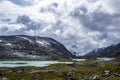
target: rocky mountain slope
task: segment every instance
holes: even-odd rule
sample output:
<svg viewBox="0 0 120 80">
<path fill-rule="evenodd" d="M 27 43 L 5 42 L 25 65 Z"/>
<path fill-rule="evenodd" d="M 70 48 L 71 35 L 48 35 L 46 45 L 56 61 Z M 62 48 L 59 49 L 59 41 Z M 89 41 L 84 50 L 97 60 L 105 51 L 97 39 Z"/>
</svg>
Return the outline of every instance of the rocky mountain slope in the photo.
<svg viewBox="0 0 120 80">
<path fill-rule="evenodd" d="M 51 38 L 34 36 L 18 35 L 15 35 L 11 36 L 0 36 L 0 59 L 12 59 L 13 61 L 13 59 L 17 60 L 15 59 L 20 60 L 18 59 L 23 60 L 35 60 L 33 59 L 38 60 L 54 60 L 69 59 L 74 57 L 75 56 L 71 54 L 62 44 L 55 40 Z"/>
<path fill-rule="evenodd" d="M 120 43 L 113 45 L 103 48 L 96 49 L 90 52 L 83 56 L 86 58 L 90 58 L 103 57 L 110 57 L 114 58 L 112 57 L 119 58 L 120 58 Z"/>
</svg>

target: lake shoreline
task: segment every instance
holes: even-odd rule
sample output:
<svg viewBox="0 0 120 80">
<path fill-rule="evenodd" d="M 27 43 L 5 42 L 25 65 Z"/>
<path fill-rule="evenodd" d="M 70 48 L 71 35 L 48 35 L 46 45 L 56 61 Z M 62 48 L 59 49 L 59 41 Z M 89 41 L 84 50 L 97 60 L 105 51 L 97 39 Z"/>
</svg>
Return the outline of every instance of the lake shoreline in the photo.
<svg viewBox="0 0 120 80">
<path fill-rule="evenodd" d="M 72 64 L 52 64 L 48 66 L 40 67 L 31 66 L 17 67 L 0 67 L 0 78 L 8 78 L 10 80 L 23 80 L 21 79 L 28 80 L 55 80 L 53 79 L 60 80 L 71 80 L 69 79 L 78 80 L 83 80 L 85 79 L 90 80 L 94 80 L 92 79 L 97 78 L 101 80 L 107 80 L 105 79 L 116 80 L 120 80 L 120 60 L 103 61 L 91 60 L 88 60 L 84 61 L 74 61 L 74 63 Z"/>
</svg>

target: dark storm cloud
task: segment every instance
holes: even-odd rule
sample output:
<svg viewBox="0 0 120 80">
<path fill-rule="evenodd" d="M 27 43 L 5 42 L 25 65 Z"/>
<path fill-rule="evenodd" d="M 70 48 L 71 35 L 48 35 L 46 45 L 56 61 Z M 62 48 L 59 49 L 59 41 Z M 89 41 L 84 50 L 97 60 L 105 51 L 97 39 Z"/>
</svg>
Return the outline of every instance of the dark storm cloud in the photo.
<svg viewBox="0 0 120 80">
<path fill-rule="evenodd" d="M 22 24 L 25 25 L 26 29 L 25 27 L 25 30 L 36 30 L 40 28 L 41 24 L 33 21 L 28 17 L 30 16 L 23 15 L 22 16 L 18 16 L 16 21 L 18 24 Z"/>
<path fill-rule="evenodd" d="M 55 15 L 56 16 L 60 16 L 60 13 L 56 11 L 56 10 L 59 5 L 60 4 L 54 3 L 50 5 L 49 5 L 46 7 L 42 8 L 38 11 L 40 11 L 40 13 L 45 13 L 43 12 L 50 13 L 51 13 Z"/>
<path fill-rule="evenodd" d="M 120 8 L 120 0 L 106 0 L 109 4 L 109 5 L 113 7 L 113 9 L 115 9 L 119 14 Z"/>
<path fill-rule="evenodd" d="M 57 8 L 59 5 L 57 3 L 53 3 L 53 6 Z"/>
<path fill-rule="evenodd" d="M 76 10 L 72 12 L 72 16 L 80 21 L 83 25 L 85 27 L 89 28 L 90 30 L 105 31 L 107 30 L 109 31 L 111 30 L 108 30 L 109 28 L 109 27 L 113 26 L 113 29 L 114 27 L 117 31 L 119 29 L 120 31 L 120 28 L 118 28 L 120 24 L 120 14 L 113 14 L 107 13 L 100 11 L 99 10 L 99 9 L 94 11 L 94 12 L 88 14 L 87 11 L 88 10 L 84 7 L 79 7 L 81 8 L 74 9 Z"/>
<path fill-rule="evenodd" d="M 6 19 L 2 19 L 3 22 L 10 22 L 12 20 L 8 18 Z"/>
<path fill-rule="evenodd" d="M 16 21 L 18 22 L 16 23 L 21 23 L 25 25 L 27 25 L 30 21 L 31 23 L 31 18 L 30 20 L 29 16 L 23 15 L 22 16 L 18 16 Z"/>
<path fill-rule="evenodd" d="M 6 27 L 2 27 L 1 29 L 0 27 L 0 32 L 5 32 L 9 29 Z"/>
</svg>

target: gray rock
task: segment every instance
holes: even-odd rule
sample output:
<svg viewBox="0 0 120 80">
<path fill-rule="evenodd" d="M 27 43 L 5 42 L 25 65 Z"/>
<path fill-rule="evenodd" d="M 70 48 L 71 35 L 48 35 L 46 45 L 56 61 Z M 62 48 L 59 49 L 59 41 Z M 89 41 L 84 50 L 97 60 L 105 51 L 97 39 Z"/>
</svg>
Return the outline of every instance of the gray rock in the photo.
<svg viewBox="0 0 120 80">
<path fill-rule="evenodd" d="M 105 72 L 105 76 L 111 76 L 111 72 L 108 70 L 103 71 Z"/>
<path fill-rule="evenodd" d="M 74 72 L 71 72 L 67 73 L 67 76 L 71 76 L 70 77 L 75 75 L 75 73 Z"/>
<path fill-rule="evenodd" d="M 88 76 L 84 76 L 83 80 L 89 80 Z"/>
<path fill-rule="evenodd" d="M 75 78 L 70 77 L 72 78 L 69 78 L 69 80 L 79 80 Z"/>
<path fill-rule="evenodd" d="M 93 80 L 101 80 L 96 76 L 95 77 L 94 75 Z"/>
<path fill-rule="evenodd" d="M 20 68 L 22 69 L 13 69 L 12 72 L 19 73 L 17 74 L 24 73 L 24 69 Z"/>
<path fill-rule="evenodd" d="M 3 77 L 4 78 L 0 78 L 0 80 L 11 80 L 9 78 Z"/>
<path fill-rule="evenodd" d="M 116 77 L 120 77 L 120 74 L 116 73 L 115 72 L 112 76 Z"/>
<path fill-rule="evenodd" d="M 1 71 L 0 72 L 0 76 L 6 75 L 5 74 L 5 72 Z"/>
</svg>

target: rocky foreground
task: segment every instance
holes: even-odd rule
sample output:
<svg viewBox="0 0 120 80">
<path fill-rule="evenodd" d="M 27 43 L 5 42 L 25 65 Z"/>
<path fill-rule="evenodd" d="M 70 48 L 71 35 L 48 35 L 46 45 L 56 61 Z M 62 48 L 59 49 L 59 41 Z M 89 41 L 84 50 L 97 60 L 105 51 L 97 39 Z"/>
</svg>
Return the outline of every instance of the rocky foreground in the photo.
<svg viewBox="0 0 120 80">
<path fill-rule="evenodd" d="M 8 68 L 0 68 L 0 80 L 120 80 L 120 60 L 104 61 L 99 61 L 91 60 L 87 60 L 89 61 L 78 62 L 74 62 L 74 64 L 56 64 L 46 67 L 24 67 Z"/>
</svg>

